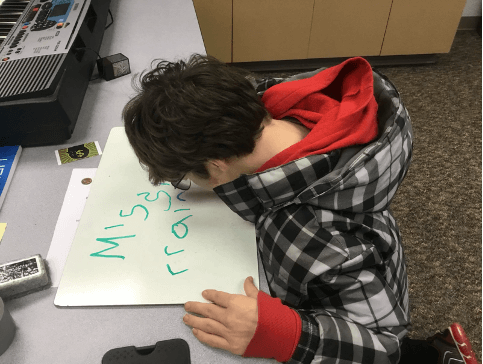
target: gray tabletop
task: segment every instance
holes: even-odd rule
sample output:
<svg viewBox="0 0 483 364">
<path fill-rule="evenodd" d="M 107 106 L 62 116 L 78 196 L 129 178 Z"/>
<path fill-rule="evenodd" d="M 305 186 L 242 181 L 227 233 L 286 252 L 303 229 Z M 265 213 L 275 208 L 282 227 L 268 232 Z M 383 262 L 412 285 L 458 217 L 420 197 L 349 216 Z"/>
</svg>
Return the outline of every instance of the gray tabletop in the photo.
<svg viewBox="0 0 483 364">
<path fill-rule="evenodd" d="M 54 150 L 97 140 L 103 150 L 111 128 L 122 125 L 121 112 L 124 105 L 134 93 L 131 84 L 132 75 L 150 67 L 151 61 L 157 58 L 172 60 L 188 57 L 192 53 L 205 53 L 204 47 L 194 8 L 191 0 L 145 0 L 141 1 L 121 0 L 112 0 L 110 8 L 114 18 L 114 24 L 105 32 L 100 53 L 101 57 L 121 52 L 129 58 L 132 74 L 107 82 L 101 79 L 91 82 L 86 93 L 73 135 L 64 145 L 24 148 L 10 187 L 0 213 L 0 221 L 9 224 L 0 245 L 0 263 L 26 258 L 38 254 L 46 258 L 73 168 L 97 168 L 101 157 L 94 157 L 61 166 L 57 165 Z M 75 308 L 57 308 L 53 303 L 57 288 L 49 288 L 5 303 L 18 328 L 12 345 L 0 358 L 0 363 L 32 364 L 43 363 L 81 364 L 100 363 L 104 353 L 113 348 L 133 345 L 140 347 L 152 345 L 161 340 L 182 338 L 189 343 L 192 363 L 263 363 L 276 361 L 261 359 L 244 359 L 199 343 L 182 320 L 185 311 L 181 305 L 129 307 Z M 260 274 L 260 289 L 268 291 L 264 274 Z"/>
</svg>

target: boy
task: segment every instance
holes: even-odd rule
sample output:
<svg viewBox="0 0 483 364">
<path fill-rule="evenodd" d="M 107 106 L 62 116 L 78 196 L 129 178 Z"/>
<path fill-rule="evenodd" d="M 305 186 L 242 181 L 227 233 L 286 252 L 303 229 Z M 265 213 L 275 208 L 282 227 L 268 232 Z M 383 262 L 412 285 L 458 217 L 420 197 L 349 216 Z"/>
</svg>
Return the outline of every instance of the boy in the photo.
<svg viewBox="0 0 483 364">
<path fill-rule="evenodd" d="M 285 80 L 273 79 L 258 83 L 245 72 L 231 68 L 213 58 L 193 55 L 188 62 L 159 62 L 157 67 L 142 77 L 139 92 L 126 106 L 123 112 L 127 136 L 140 162 L 148 171 L 152 184 L 169 181 L 179 188 L 186 178 L 203 187 L 213 189 L 229 207 L 243 218 L 255 224 L 259 251 L 268 280 L 271 295 L 259 292 L 250 279 L 245 280 L 246 297 L 207 289 L 202 295 L 214 304 L 187 302 L 184 309 L 203 316 L 187 315 L 183 318 L 200 341 L 245 357 L 263 357 L 291 363 L 440 363 L 449 359 L 462 363 L 476 363 L 462 328 L 457 324 L 425 341 L 410 340 L 406 338 L 410 322 L 409 315 L 406 266 L 398 228 L 389 208 L 391 200 L 407 172 L 412 154 L 412 133 L 410 119 L 394 86 L 382 76 L 374 72 L 364 58 L 352 58 L 337 66 L 298 75 Z"/>
</svg>

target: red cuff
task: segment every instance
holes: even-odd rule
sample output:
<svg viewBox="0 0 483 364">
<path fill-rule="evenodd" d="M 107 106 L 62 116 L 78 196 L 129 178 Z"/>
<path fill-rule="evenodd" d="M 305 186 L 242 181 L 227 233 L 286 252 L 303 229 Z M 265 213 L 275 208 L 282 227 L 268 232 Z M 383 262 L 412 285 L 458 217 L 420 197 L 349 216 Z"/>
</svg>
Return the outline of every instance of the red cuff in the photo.
<svg viewBox="0 0 483 364">
<path fill-rule="evenodd" d="M 260 290 L 257 297 L 258 309 L 258 324 L 254 335 L 242 357 L 273 358 L 280 362 L 286 362 L 291 358 L 299 341 L 301 333 L 301 320 L 297 312 L 282 304 L 280 298 L 273 298 Z"/>
</svg>

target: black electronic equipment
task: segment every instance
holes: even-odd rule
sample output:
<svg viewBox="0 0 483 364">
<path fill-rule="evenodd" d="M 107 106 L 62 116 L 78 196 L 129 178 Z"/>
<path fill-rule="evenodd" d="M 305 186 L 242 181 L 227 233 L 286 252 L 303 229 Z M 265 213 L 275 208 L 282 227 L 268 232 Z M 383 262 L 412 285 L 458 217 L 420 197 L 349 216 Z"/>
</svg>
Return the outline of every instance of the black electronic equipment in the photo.
<svg viewBox="0 0 483 364">
<path fill-rule="evenodd" d="M 29 3 L 29 1 L 21 0 L 0 0 L 0 46 L 6 38 L 11 30 L 22 15 Z"/>
<path fill-rule="evenodd" d="M 71 137 L 79 114 L 87 87 L 96 63 L 97 53 L 101 45 L 111 0 L 31 0 L 0 46 L 0 145 L 21 145 L 25 147 L 62 143 Z"/>
<path fill-rule="evenodd" d="M 190 364 L 191 362 L 189 345 L 186 341 L 180 338 L 158 341 L 155 345 L 138 348 L 134 346 L 122 347 L 109 350 L 102 358 L 102 364 Z"/>
<path fill-rule="evenodd" d="M 129 59 L 121 53 L 102 58 L 97 60 L 97 65 L 99 73 L 103 78 L 107 81 L 129 74 L 130 70 Z"/>
</svg>

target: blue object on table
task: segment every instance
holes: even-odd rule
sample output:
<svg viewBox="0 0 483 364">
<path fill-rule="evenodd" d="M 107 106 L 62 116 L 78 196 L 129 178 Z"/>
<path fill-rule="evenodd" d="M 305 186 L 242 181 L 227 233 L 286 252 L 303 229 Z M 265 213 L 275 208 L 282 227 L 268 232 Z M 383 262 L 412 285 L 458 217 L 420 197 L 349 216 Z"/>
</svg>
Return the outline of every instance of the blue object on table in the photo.
<svg viewBox="0 0 483 364">
<path fill-rule="evenodd" d="M 6 194 L 14 172 L 19 159 L 22 148 L 21 146 L 4 146 L 0 148 L 0 207 L 1 207 Z"/>
</svg>

